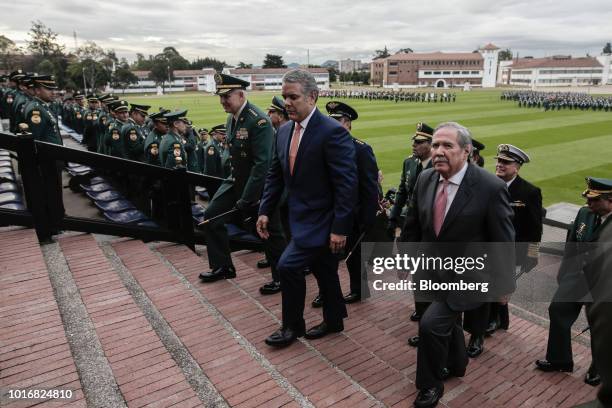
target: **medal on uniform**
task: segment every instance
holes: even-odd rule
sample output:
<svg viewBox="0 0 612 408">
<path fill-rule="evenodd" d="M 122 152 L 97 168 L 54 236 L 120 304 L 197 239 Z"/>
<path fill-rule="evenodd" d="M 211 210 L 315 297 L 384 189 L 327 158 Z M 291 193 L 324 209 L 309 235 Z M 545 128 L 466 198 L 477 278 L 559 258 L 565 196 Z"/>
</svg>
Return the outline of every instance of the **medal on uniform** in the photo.
<svg viewBox="0 0 612 408">
<path fill-rule="evenodd" d="M 32 113 L 31 122 L 35 124 L 40 124 L 41 120 L 40 112 L 38 111 L 33 111 Z"/>
<path fill-rule="evenodd" d="M 137 134 L 135 130 L 131 130 L 130 133 L 130 140 L 132 141 L 136 141 L 137 139 Z"/>
<path fill-rule="evenodd" d="M 117 130 L 116 129 L 112 131 L 112 139 L 115 140 L 119 140 L 120 136 Z"/>
</svg>

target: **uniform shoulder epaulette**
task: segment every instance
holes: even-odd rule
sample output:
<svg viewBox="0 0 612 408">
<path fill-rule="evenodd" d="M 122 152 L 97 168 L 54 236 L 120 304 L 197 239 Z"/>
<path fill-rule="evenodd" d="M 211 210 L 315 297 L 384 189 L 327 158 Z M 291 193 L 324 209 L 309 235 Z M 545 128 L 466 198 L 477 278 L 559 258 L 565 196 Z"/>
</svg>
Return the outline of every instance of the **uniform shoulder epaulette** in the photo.
<svg viewBox="0 0 612 408">
<path fill-rule="evenodd" d="M 248 110 L 254 117 L 258 117 L 260 116 L 256 111 L 251 108 L 248 109 Z"/>
<path fill-rule="evenodd" d="M 363 145 L 367 144 L 365 142 L 357 138 L 353 137 L 354 141 L 359 144 Z"/>
<path fill-rule="evenodd" d="M 257 121 L 257 126 L 261 127 L 267 124 L 267 120 L 263 118 Z"/>
</svg>

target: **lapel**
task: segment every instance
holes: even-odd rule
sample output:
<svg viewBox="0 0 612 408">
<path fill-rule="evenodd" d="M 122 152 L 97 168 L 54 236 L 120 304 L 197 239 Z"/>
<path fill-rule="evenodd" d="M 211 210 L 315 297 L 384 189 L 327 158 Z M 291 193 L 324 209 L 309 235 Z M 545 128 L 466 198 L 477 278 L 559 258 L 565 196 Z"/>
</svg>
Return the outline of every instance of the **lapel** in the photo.
<svg viewBox="0 0 612 408">
<path fill-rule="evenodd" d="M 472 173 L 474 172 L 472 164 L 468 164 L 468 168 L 460 185 L 442 225 L 439 236 L 441 236 L 456 217 L 470 200 L 472 195 L 472 187 L 476 180 Z"/>
<path fill-rule="evenodd" d="M 428 210 L 426 213 L 426 219 L 424 225 L 430 226 L 433 234 L 433 211 L 436 193 L 438 188 L 439 182 L 438 183 L 439 176 L 438 172 L 435 171 L 431 173 L 430 178 L 428 182 L 426 182 L 425 199 L 426 199 L 425 206 Z"/>
<path fill-rule="evenodd" d="M 312 141 L 317 130 L 320 121 L 320 117 L 321 113 L 319 111 L 315 106 L 315 111 L 309 121 L 305 131 L 301 138 L 297 153 L 296 160 L 294 164 L 294 176 L 298 173 L 301 163 L 304 159 L 303 158 L 308 146 Z M 291 143 L 291 139 L 295 128 L 295 122 L 292 128 L 291 133 L 288 144 L 287 157 L 287 171 L 289 171 L 289 151 Z"/>
<path fill-rule="evenodd" d="M 596 228 L 593 233 L 589 240 L 589 242 L 595 242 L 599 240 L 600 235 L 604 228 L 610 224 L 610 220 L 612 219 L 612 215 L 611 215 L 607 217 L 605 221 Z"/>
</svg>

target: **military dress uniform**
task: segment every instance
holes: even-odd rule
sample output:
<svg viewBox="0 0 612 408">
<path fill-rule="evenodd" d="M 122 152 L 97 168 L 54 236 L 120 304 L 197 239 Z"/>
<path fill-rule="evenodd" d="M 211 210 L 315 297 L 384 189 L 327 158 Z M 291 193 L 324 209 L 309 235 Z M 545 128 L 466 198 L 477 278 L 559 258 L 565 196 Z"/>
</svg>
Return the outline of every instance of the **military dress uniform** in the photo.
<svg viewBox="0 0 612 408">
<path fill-rule="evenodd" d="M 144 151 L 144 162 L 148 164 L 156 165 L 161 166 L 160 155 L 160 148 L 162 139 L 164 135 L 159 133 L 154 127 L 149 132 L 145 140 L 143 145 Z M 167 120 L 162 116 L 170 111 L 164 110 L 150 115 L 151 121 L 160 121 L 167 124 Z"/>
<path fill-rule="evenodd" d="M 15 88 L 7 88 L 3 94 L 0 100 L 0 111 L 2 119 L 9 119 L 9 130 L 13 129 L 12 128 L 12 108 L 14 100 L 16 95 L 20 92 L 17 85 L 15 85 Z M 21 70 L 17 70 L 12 72 L 9 76 L 9 80 L 16 84 L 20 81 L 19 80 L 25 77 L 25 73 Z"/>
<path fill-rule="evenodd" d="M 120 131 L 121 140 L 123 141 L 125 158 L 132 160 L 141 162 L 144 161 L 144 144 L 147 134 L 147 130 L 144 125 L 139 125 L 131 118 L 129 118 L 127 123 L 123 125 Z M 131 109 L 140 112 L 146 117 L 150 108 L 148 105 L 141 105 L 131 104 Z"/>
<path fill-rule="evenodd" d="M 587 206 L 583 206 L 579 211 L 568 234 L 562 262 L 557 277 L 558 287 L 549 306 L 549 314 L 550 322 L 547 345 L 546 360 L 536 360 L 536 367 L 543 371 L 573 371 L 572 339 L 571 328 L 581 312 L 583 304 L 587 307 L 587 321 L 589 316 L 589 305 L 592 300 L 583 268 L 588 261 L 587 250 L 590 246 L 583 247 L 584 243 L 592 242 L 596 237 L 601 218 Z M 586 197 L 597 197 L 601 189 L 598 185 L 598 179 L 587 178 L 587 189 L 582 195 Z M 596 385 L 598 376 L 595 358 L 593 356 L 590 368 L 585 378 L 587 382 L 591 381 Z M 593 344 L 593 335 L 590 340 Z"/>
<path fill-rule="evenodd" d="M 29 92 L 18 89 L 15 94 L 14 99 L 12 104 L 11 119 L 12 127 L 11 131 L 15 133 L 19 132 L 18 124 L 24 123 L 25 106 L 34 98 L 28 93 Z M 30 89 L 33 87 L 33 75 L 27 73 L 26 76 L 19 80 L 20 84 Z"/>
<path fill-rule="evenodd" d="M 96 152 L 97 150 L 97 144 L 96 131 L 97 123 L 99 115 L 99 109 L 90 107 L 84 111 L 83 118 L 83 144 L 85 144 L 88 150 Z M 88 102 L 93 103 L 98 101 L 97 95 L 91 94 L 87 96 Z"/>
<path fill-rule="evenodd" d="M 229 155 L 222 142 L 220 142 L 211 136 L 211 140 L 199 149 L 199 160 L 202 167 L 202 173 L 208 175 L 223 178 L 229 177 L 230 173 L 225 171 L 227 170 L 231 171 L 227 165 L 229 163 Z M 219 125 L 211 128 L 211 133 L 221 132 L 226 133 L 225 125 Z"/>
<path fill-rule="evenodd" d="M 205 213 L 206 220 L 237 207 L 242 213 L 256 218 L 256 207 L 262 195 L 266 176 L 272 159 L 274 136 L 273 127 L 267 115 L 250 102 L 246 101 L 235 119 L 232 114 L 228 115 L 226 126 L 227 130 L 227 140 L 231 165 L 231 178 L 222 183 L 212 199 Z M 204 228 L 206 235 L 208 256 L 211 272 L 199 274 L 204 283 L 235 276 L 235 270 L 232 263 L 228 234 L 225 225 L 228 217 L 220 217 L 206 224 Z M 273 273 L 276 273 L 276 263 L 286 245 L 277 211 L 275 216 L 271 216 L 269 228 L 270 237 L 264 241 L 264 249 L 271 264 Z M 238 89 L 246 89 L 249 83 L 225 74 L 216 74 L 215 79 L 218 95 L 226 94 Z"/>
<path fill-rule="evenodd" d="M 127 158 L 125 147 L 125 144 L 121 137 L 121 130 L 127 123 L 116 118 L 110 122 L 105 136 L 104 143 L 106 147 L 106 154 L 114 157 Z M 127 101 L 121 100 L 113 104 L 112 108 L 114 112 L 127 111 L 128 109 L 128 105 Z"/>
<path fill-rule="evenodd" d="M 159 154 L 160 154 L 160 161 L 163 167 L 169 168 L 173 168 L 177 166 L 185 166 L 187 162 L 187 154 L 183 147 L 183 137 L 170 130 L 169 130 L 167 134 L 162 137 Z M 170 122 L 176 120 L 181 120 L 186 121 L 187 110 L 183 111 L 170 112 L 163 115 Z"/>
</svg>

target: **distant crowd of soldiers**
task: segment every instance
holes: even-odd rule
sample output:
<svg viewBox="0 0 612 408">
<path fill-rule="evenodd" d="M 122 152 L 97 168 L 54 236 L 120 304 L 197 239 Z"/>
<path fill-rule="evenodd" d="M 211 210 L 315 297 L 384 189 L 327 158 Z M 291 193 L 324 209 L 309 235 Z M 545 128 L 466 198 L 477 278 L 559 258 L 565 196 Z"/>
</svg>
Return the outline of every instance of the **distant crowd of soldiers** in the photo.
<svg viewBox="0 0 612 408">
<path fill-rule="evenodd" d="M 321 96 L 333 99 L 337 98 L 358 99 L 363 99 L 371 101 L 376 100 L 381 100 L 399 102 L 426 102 L 432 103 L 456 102 L 456 94 L 447 92 L 438 93 L 434 92 L 417 92 L 400 90 L 398 91 L 386 90 L 382 91 L 378 90 L 350 89 L 331 89 L 321 91 Z"/>
<path fill-rule="evenodd" d="M 516 101 L 519 107 L 538 108 L 544 108 L 544 111 L 567 109 L 602 111 L 612 111 L 612 97 L 594 96 L 585 93 L 567 92 L 554 92 L 524 91 L 506 91 L 502 93 L 501 100 Z"/>
</svg>

